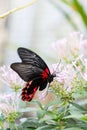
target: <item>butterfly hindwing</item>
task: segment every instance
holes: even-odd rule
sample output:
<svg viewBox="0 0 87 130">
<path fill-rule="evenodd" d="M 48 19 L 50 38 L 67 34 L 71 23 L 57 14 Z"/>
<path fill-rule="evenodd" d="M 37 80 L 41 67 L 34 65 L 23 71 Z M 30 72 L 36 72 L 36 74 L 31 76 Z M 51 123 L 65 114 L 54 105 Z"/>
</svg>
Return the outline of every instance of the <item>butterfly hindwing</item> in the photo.
<svg viewBox="0 0 87 130">
<path fill-rule="evenodd" d="M 46 88 L 48 82 L 47 81 L 47 80 L 43 81 L 42 81 L 39 88 L 39 91 L 41 91 Z"/>
<path fill-rule="evenodd" d="M 22 95 L 22 100 L 25 101 L 31 101 L 35 94 L 38 88 L 40 89 L 38 90 L 43 90 L 42 89 L 46 88 L 47 82 L 46 82 L 42 84 L 42 80 L 43 79 L 37 79 L 33 80 L 27 83 L 26 85 L 22 90 L 21 97 Z M 41 89 L 40 88 L 41 85 L 44 87 Z"/>
<path fill-rule="evenodd" d="M 34 84 L 35 81 L 30 81 L 32 82 L 28 82 L 24 88 L 22 90 L 21 97 L 22 95 L 22 100 L 25 101 L 31 101 L 35 94 L 38 88 L 38 87 L 39 86 L 35 85 Z"/>
</svg>

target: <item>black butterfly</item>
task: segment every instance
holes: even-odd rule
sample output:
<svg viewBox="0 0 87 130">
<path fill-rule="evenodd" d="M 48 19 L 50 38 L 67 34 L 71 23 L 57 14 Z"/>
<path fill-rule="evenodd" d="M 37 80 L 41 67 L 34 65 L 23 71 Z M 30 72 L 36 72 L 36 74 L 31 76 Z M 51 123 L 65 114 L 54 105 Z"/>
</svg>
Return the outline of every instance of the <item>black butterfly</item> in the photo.
<svg viewBox="0 0 87 130">
<path fill-rule="evenodd" d="M 21 57 L 22 62 L 18 63 L 15 63 L 11 64 L 11 68 L 18 73 L 18 74 L 23 80 L 27 82 L 26 86 L 22 89 L 22 95 L 21 93 L 22 99 L 22 100 L 27 101 L 31 101 L 34 95 L 38 88 L 39 88 L 40 92 L 41 91 L 46 88 L 47 84 L 52 82 L 54 77 L 55 77 L 55 74 L 51 74 L 49 69 L 48 67 L 41 57 L 34 52 L 25 48 L 18 48 L 18 52 L 20 59 Z"/>
</svg>

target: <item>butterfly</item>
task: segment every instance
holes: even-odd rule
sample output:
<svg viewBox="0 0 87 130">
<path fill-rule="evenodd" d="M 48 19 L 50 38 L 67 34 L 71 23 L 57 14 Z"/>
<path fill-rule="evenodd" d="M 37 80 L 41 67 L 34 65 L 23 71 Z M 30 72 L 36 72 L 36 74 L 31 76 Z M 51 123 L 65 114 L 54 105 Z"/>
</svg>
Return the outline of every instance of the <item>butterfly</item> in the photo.
<svg viewBox="0 0 87 130">
<path fill-rule="evenodd" d="M 34 52 L 28 49 L 20 47 L 17 51 L 19 56 L 22 61 L 23 62 L 12 63 L 10 67 L 26 82 L 27 82 L 25 86 L 22 90 L 21 97 L 22 95 L 22 100 L 24 101 L 28 101 L 28 102 L 32 100 L 37 90 L 39 89 L 39 91 L 41 91 L 45 89 L 48 83 L 50 84 L 53 80 L 53 79 L 55 76 L 55 74 L 51 74 L 51 73 L 47 65 L 41 57 Z"/>
</svg>

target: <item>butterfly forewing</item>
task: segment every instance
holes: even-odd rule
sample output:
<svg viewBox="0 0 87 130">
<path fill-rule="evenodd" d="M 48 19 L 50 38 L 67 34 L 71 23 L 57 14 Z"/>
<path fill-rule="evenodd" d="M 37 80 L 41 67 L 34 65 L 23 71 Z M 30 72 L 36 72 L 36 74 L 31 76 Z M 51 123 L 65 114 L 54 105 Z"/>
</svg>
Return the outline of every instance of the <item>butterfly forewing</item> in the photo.
<svg viewBox="0 0 87 130">
<path fill-rule="evenodd" d="M 12 69 L 17 72 L 22 79 L 27 82 L 28 82 L 35 79 L 39 79 L 40 78 L 43 71 L 43 70 L 35 66 L 29 65 L 31 64 L 23 63 L 13 63 L 11 66 Z M 37 70 L 38 70 L 38 71 L 37 72 Z"/>
<path fill-rule="evenodd" d="M 22 62 L 31 64 L 32 65 L 36 66 L 43 69 L 43 70 L 47 68 L 48 68 L 48 67 L 41 57 L 34 52 L 30 50 L 23 48 L 18 48 L 18 53 L 20 57 L 22 60 Z M 49 72 L 50 74 L 50 71 Z"/>
</svg>

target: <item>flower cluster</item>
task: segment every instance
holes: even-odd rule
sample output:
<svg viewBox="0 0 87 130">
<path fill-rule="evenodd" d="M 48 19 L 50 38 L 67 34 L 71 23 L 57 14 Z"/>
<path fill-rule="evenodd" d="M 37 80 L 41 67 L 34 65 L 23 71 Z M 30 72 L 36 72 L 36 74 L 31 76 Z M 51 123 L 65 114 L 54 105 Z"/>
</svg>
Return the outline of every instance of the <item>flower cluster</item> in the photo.
<svg viewBox="0 0 87 130">
<path fill-rule="evenodd" d="M 53 49 L 57 52 L 57 57 L 58 55 L 61 60 L 61 61 L 58 66 L 58 64 L 55 64 L 52 66 L 53 74 L 55 71 L 56 75 L 55 81 L 53 81 L 52 85 L 53 91 L 54 89 L 58 96 L 60 93 L 61 95 L 65 93 L 70 94 L 70 93 L 72 94 L 77 92 L 77 90 L 83 89 L 83 91 L 86 87 L 87 75 L 87 61 L 86 57 L 87 47 L 87 40 L 85 39 L 84 41 L 83 36 L 83 35 L 79 33 L 73 33 L 69 35 L 69 38 L 65 39 L 66 38 L 59 40 L 52 45 Z"/>
<path fill-rule="evenodd" d="M 19 96 L 14 93 L 10 93 L 12 94 L 8 94 L 0 95 L 0 112 L 2 112 L 6 115 L 8 115 L 13 112 L 17 112 L 19 109 L 19 105 L 18 104 L 19 100 Z"/>
<path fill-rule="evenodd" d="M 11 123 L 13 123 L 12 129 L 14 128 L 16 129 L 14 125 L 16 120 L 19 116 L 21 114 L 18 114 L 20 109 L 19 105 L 20 103 L 20 88 L 21 90 L 24 86 L 24 81 L 19 77 L 17 73 L 12 70 L 9 66 L 4 66 L 0 67 L 0 80 L 7 85 L 14 91 L 10 93 L 1 94 L 0 97 L 0 120 L 1 118 L 0 123 L 0 129 L 8 128 Z"/>
<path fill-rule="evenodd" d="M 70 60 L 70 61 L 74 60 L 71 58 L 75 58 L 82 53 L 84 56 L 87 56 L 87 39 L 84 39 L 83 34 L 82 34 L 78 32 L 73 32 L 75 33 L 71 33 L 67 38 L 61 39 L 52 44 L 52 47 L 55 52 L 56 52 L 58 58 L 63 60 L 64 59 L 66 61 Z"/>
<path fill-rule="evenodd" d="M 24 81 L 20 78 L 16 72 L 12 70 L 9 66 L 4 66 L 0 67 L 0 80 L 16 91 L 24 86 Z"/>
<path fill-rule="evenodd" d="M 1 93 L 0 98 L 0 120 L 1 118 L 0 123 L 0 128 L 8 128 L 11 123 L 15 124 L 16 119 L 19 117 L 19 114 L 18 114 L 20 110 L 19 103 L 20 101 L 19 94 L 15 93 L 10 93 L 12 94 L 4 94 L 2 95 Z M 16 127 L 14 126 L 13 126 L 14 128 Z"/>
</svg>

